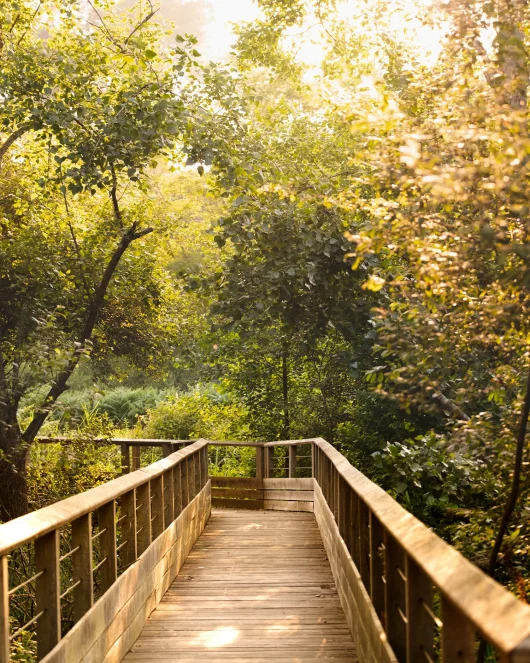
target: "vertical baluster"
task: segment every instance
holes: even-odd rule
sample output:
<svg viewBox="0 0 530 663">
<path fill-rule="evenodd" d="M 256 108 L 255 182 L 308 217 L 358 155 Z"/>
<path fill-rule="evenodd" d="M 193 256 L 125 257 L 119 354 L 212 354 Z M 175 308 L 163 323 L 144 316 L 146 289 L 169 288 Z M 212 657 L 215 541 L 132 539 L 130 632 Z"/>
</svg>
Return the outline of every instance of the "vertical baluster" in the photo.
<svg viewBox="0 0 530 663">
<path fill-rule="evenodd" d="M 424 604 L 431 610 L 433 589 L 432 583 L 428 577 L 416 563 L 406 554 L 406 590 L 407 626 L 407 663 L 423 663 L 426 659 L 425 654 L 433 658 L 433 646 L 434 624 L 431 617 L 425 609 Z"/>
<path fill-rule="evenodd" d="M 122 474 L 126 474 L 130 472 L 130 446 L 126 443 L 121 443 L 121 470 Z"/>
<path fill-rule="evenodd" d="M 348 497 L 347 485 L 344 479 L 339 475 L 338 494 L 339 498 L 338 509 L 339 518 L 338 523 L 339 532 L 344 541 L 346 539 L 348 528 L 347 518 L 348 514 L 348 509 L 347 505 L 348 501 L 347 497 Z"/>
<path fill-rule="evenodd" d="M 120 502 L 120 516 L 122 539 L 121 557 L 122 567 L 126 568 L 136 561 L 137 556 L 136 533 L 137 526 L 136 523 L 136 497 L 135 490 L 131 490 L 122 496 Z"/>
<path fill-rule="evenodd" d="M 296 478 L 297 452 L 297 445 L 292 445 L 288 447 L 289 457 L 288 474 L 289 478 Z"/>
<path fill-rule="evenodd" d="M 182 484 L 181 478 L 182 460 L 173 468 L 174 494 L 174 509 L 173 514 L 175 519 L 179 516 L 182 511 L 183 507 L 183 503 Z"/>
<path fill-rule="evenodd" d="M 274 478 L 274 447 L 265 447 L 266 457 L 266 478 Z"/>
<path fill-rule="evenodd" d="M 265 475 L 265 470 L 264 466 L 265 460 L 264 446 L 256 447 L 256 478 L 262 479 Z"/>
<path fill-rule="evenodd" d="M 385 599 L 384 564 L 382 550 L 384 535 L 383 528 L 377 517 L 370 511 L 370 593 L 371 599 L 377 614 L 384 626 Z"/>
<path fill-rule="evenodd" d="M 72 526 L 71 547 L 75 551 L 72 555 L 72 576 L 74 585 L 77 584 L 74 588 L 73 593 L 73 616 L 74 622 L 78 622 L 93 605 L 93 585 L 92 566 L 93 562 L 92 553 L 92 533 L 91 512 L 73 521 Z"/>
<path fill-rule="evenodd" d="M 475 663 L 475 643 L 476 639 L 474 627 L 458 608 L 447 599 L 442 596 L 442 659 L 443 663 Z"/>
<path fill-rule="evenodd" d="M 353 533 L 351 507 L 351 494 L 352 490 L 345 479 L 342 486 L 343 493 L 342 496 L 340 509 L 342 522 L 343 522 L 344 532 L 342 536 L 345 542 L 346 547 L 351 556 L 352 552 L 353 546 Z"/>
<path fill-rule="evenodd" d="M 359 499 L 356 493 L 352 490 L 350 493 L 350 508 L 351 516 L 352 538 L 352 558 L 358 570 L 359 570 L 361 565 L 360 546 L 359 512 Z"/>
<path fill-rule="evenodd" d="M 137 517 L 137 553 L 139 557 L 149 546 L 151 542 L 151 518 L 150 489 L 150 482 L 148 481 L 137 488 L 137 505 L 136 509 Z"/>
<path fill-rule="evenodd" d="M 188 476 L 189 470 L 188 461 L 188 457 L 185 457 L 180 464 L 181 472 L 181 493 L 182 497 L 181 501 L 182 505 L 182 510 L 188 505 L 190 501 Z"/>
<path fill-rule="evenodd" d="M 187 456 L 187 469 L 188 491 L 188 499 L 190 503 L 194 499 L 195 495 L 194 488 L 195 490 L 195 465 L 192 456 Z"/>
<path fill-rule="evenodd" d="M 151 490 L 151 528 L 152 540 L 155 540 L 164 530 L 164 511 L 163 488 L 163 475 L 161 475 L 151 480 L 150 484 Z"/>
<path fill-rule="evenodd" d="M 132 450 L 132 470 L 135 471 L 139 469 L 140 469 L 141 463 L 141 447 L 136 445 L 133 445 Z"/>
<path fill-rule="evenodd" d="M 202 486 L 201 479 L 201 470 L 202 466 L 201 459 L 201 449 L 193 454 L 194 474 L 195 481 L 194 490 L 195 495 L 199 494 L 201 490 Z"/>
<path fill-rule="evenodd" d="M 385 590 L 385 610 L 387 634 L 389 642 L 399 661 L 406 661 L 406 635 L 405 612 L 406 608 L 404 572 L 405 566 L 405 558 L 404 551 L 395 539 L 385 531 L 385 575 L 386 579 Z"/>
<path fill-rule="evenodd" d="M 317 474 L 317 466 L 316 468 L 317 462 L 317 448 L 315 444 L 316 443 L 311 443 L 311 477 L 316 478 Z"/>
<path fill-rule="evenodd" d="M 209 480 L 209 466 L 210 450 L 209 445 L 206 445 L 203 450 L 204 458 L 204 482 L 203 487 L 206 485 Z"/>
<path fill-rule="evenodd" d="M 171 468 L 164 473 L 162 482 L 163 488 L 163 499 L 164 507 L 163 509 L 164 521 L 163 525 L 165 530 L 175 519 L 175 503 L 174 486 L 175 482 L 174 477 L 174 472 L 175 468 Z"/>
<path fill-rule="evenodd" d="M 0 558 L 0 663 L 9 663 L 10 659 L 10 646 L 9 635 L 10 631 L 9 618 L 9 598 L 8 594 L 9 588 L 9 580 L 8 557 L 5 555 Z"/>
<path fill-rule="evenodd" d="M 369 511 L 367 506 L 363 500 L 359 499 L 358 503 L 359 513 L 358 511 L 359 527 L 359 548 L 360 564 L 359 571 L 366 589 L 369 591 L 370 587 L 370 543 L 369 520 Z"/>
<path fill-rule="evenodd" d="M 99 537 L 100 549 L 100 558 L 108 560 L 101 566 L 100 575 L 100 580 L 101 594 L 109 589 L 116 580 L 117 576 L 116 528 L 116 508 L 115 501 L 113 500 L 99 508 L 98 515 L 99 531 L 105 530 L 103 534 Z"/>
<path fill-rule="evenodd" d="M 43 613 L 37 621 L 37 660 L 43 659 L 56 645 L 60 639 L 61 620 L 60 615 L 60 583 L 59 560 L 59 530 L 55 530 L 50 533 L 38 538 L 35 542 L 35 567 L 36 573 L 43 573 L 36 580 L 36 614 Z"/>
<path fill-rule="evenodd" d="M 330 463 L 331 480 L 330 501 L 331 499 L 330 506 L 334 518 L 337 523 L 337 484 L 338 474 L 334 465 L 335 464 Z"/>
</svg>

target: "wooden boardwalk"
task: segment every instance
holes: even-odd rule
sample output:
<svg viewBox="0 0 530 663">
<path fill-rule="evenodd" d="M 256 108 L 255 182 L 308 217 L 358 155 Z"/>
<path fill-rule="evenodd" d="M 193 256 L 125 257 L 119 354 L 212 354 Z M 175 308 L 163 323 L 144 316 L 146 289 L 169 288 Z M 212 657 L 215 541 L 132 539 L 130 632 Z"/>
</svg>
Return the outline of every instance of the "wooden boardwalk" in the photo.
<svg viewBox="0 0 530 663">
<path fill-rule="evenodd" d="M 124 661 L 128 663 L 159 661 L 188 663 L 229 661 L 233 663 L 254 662 L 301 663 L 317 660 L 357 663 L 355 648 L 343 613 L 317 524 L 312 513 L 213 509 L 211 518 L 176 579 L 145 625 L 141 634 Z"/>
</svg>

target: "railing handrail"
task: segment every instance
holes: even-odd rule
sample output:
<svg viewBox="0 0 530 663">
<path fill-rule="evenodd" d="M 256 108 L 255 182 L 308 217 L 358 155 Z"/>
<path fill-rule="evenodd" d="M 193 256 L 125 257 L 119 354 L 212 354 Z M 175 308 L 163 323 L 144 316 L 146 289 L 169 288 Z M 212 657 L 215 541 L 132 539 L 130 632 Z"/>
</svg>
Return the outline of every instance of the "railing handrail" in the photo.
<svg viewBox="0 0 530 663">
<path fill-rule="evenodd" d="M 329 459 L 343 479 L 372 512 L 387 531 L 426 574 L 443 595 L 452 602 L 493 645 L 503 652 L 521 651 L 521 644 L 530 645 L 530 608 L 467 559 L 452 546 L 444 541 L 419 520 L 405 509 L 381 488 L 352 466 L 346 458 L 330 444 L 320 437 L 312 441 Z"/>
<path fill-rule="evenodd" d="M 87 441 L 104 444 L 113 444 L 117 445 L 126 444 L 130 446 L 148 446 L 181 445 L 190 445 L 202 438 L 186 440 L 162 439 L 136 438 L 114 438 L 96 437 L 94 438 L 87 438 Z M 295 446 L 301 444 L 312 444 L 314 440 L 312 439 L 290 440 L 285 440 L 265 442 L 223 441 L 225 440 L 208 440 L 209 445 L 214 446 L 231 446 L 258 447 Z M 37 443 L 51 444 L 59 442 L 70 442 L 74 440 L 81 440 L 81 438 L 73 438 L 66 436 L 46 436 L 36 438 Z"/>
<path fill-rule="evenodd" d="M 70 497 L 0 525 L 0 556 L 8 554 L 13 550 L 69 523 L 97 509 L 107 503 L 144 484 L 161 475 L 169 469 L 179 464 L 183 459 L 209 444 L 208 440 L 200 439 L 192 444 L 148 466 L 122 476 L 96 487 Z"/>
</svg>

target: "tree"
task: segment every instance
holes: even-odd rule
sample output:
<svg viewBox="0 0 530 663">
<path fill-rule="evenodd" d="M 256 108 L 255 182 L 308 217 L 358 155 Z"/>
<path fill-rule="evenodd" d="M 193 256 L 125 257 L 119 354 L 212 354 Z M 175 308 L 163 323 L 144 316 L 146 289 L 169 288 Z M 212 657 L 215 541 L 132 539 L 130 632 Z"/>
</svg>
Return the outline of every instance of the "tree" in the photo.
<svg viewBox="0 0 530 663">
<path fill-rule="evenodd" d="M 210 153 L 215 153 L 215 127 L 221 127 L 223 120 L 209 120 L 208 102 L 219 90 L 217 75 L 211 68 L 199 77 L 194 37 L 177 37 L 177 45 L 165 50 L 159 45 L 163 31 L 151 21 L 155 13 L 151 7 L 147 13 L 135 8 L 126 16 L 114 12 L 108 3 L 92 4 L 94 20 L 87 23 L 75 2 L 43 3 L 35 12 L 32 3 L 6 2 L 0 9 L 0 42 L 2 53 L 0 126 L 6 136 L 0 149 L 2 160 L 2 246 L 6 258 L 2 268 L 3 304 L 0 319 L 0 515 L 3 520 L 24 513 L 27 508 L 25 470 L 28 449 L 82 357 L 90 353 L 93 336 L 115 274 L 126 275 L 132 247 L 153 231 L 141 212 L 145 175 L 155 160 L 187 142 L 189 149 L 201 151 L 198 140 L 208 140 Z M 49 383 L 48 393 L 23 432 L 16 417 L 20 399 L 32 381 L 27 379 L 33 365 L 42 365 L 40 351 L 49 359 L 55 351 L 42 340 L 47 335 L 60 344 L 55 361 L 49 361 L 45 381 Z M 87 204 L 87 196 L 100 200 L 107 194 L 110 205 L 82 223 L 74 218 L 77 200 Z M 51 222 L 60 198 L 65 207 L 62 226 Z M 41 255 L 21 254 L 36 239 L 43 251 Z M 224 100 L 217 96 L 216 112 Z M 61 255 L 49 255 L 50 247 Z"/>
</svg>

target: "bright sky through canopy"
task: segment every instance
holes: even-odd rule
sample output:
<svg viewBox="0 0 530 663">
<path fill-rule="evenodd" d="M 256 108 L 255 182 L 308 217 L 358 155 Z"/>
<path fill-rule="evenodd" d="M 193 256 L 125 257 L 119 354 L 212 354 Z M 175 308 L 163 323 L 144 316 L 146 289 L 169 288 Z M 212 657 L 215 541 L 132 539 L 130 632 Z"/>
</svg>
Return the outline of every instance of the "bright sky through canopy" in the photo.
<svg viewBox="0 0 530 663">
<path fill-rule="evenodd" d="M 235 39 L 231 24 L 237 22 L 255 20 L 260 13 L 256 3 L 251 0 L 174 0 L 162 0 L 163 13 L 171 16 L 177 25 L 177 31 L 181 22 L 192 31 L 198 33 L 199 29 L 192 30 L 200 19 L 200 48 L 207 57 L 213 59 L 222 59 L 227 56 Z M 392 29 L 405 33 L 418 44 L 418 58 L 426 63 L 432 63 L 439 55 L 442 32 L 421 24 L 417 16 L 422 5 L 427 4 L 427 0 L 388 0 L 387 9 Z M 318 68 L 323 56 L 323 49 L 319 42 L 319 27 L 309 30 L 301 39 L 297 36 L 306 29 L 305 25 L 302 30 L 298 27 L 292 31 L 297 37 L 298 58 L 313 68 Z M 346 0 L 338 4 L 337 10 L 340 17 L 353 23 L 358 20 L 360 5 L 358 0 Z M 362 1 L 362 8 L 367 6 Z M 187 25 L 190 20 L 194 25 Z"/>
</svg>

